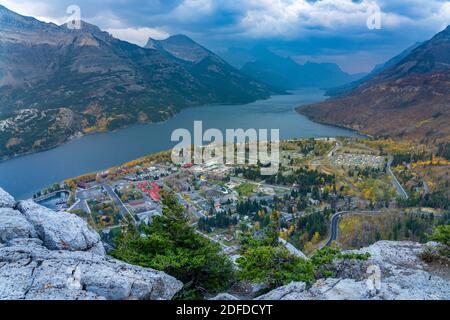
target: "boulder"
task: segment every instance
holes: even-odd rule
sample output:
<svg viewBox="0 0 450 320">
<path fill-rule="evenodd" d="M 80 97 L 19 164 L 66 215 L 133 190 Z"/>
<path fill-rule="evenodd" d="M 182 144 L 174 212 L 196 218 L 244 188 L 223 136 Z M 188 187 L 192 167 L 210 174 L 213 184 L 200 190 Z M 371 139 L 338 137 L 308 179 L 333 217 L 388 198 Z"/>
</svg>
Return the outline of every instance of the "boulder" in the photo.
<svg viewBox="0 0 450 320">
<path fill-rule="evenodd" d="M 33 238 L 37 237 L 37 235 L 34 228 L 23 215 L 22 213 L 13 209 L 7 208 L 0 208 L 0 243 L 3 243 L 13 239 L 20 238 Z"/>
<path fill-rule="evenodd" d="M 304 300 L 305 295 L 304 293 L 306 289 L 306 284 L 302 282 L 293 282 L 288 285 L 278 288 L 270 292 L 255 299 L 256 300 Z"/>
<path fill-rule="evenodd" d="M 85 221 L 74 215 L 62 212 L 56 212 L 38 205 L 30 200 L 21 202 L 13 209 L 14 201 L 4 200 L 12 198 L 1 189 L 2 204 L 8 203 L 8 207 L 0 207 L 0 300 L 122 300 L 126 299 L 159 300 L 171 299 L 183 286 L 181 282 L 162 272 L 151 269 L 133 266 L 106 256 L 100 237 Z"/>
<path fill-rule="evenodd" d="M 182 288 L 183 284 L 174 278 L 162 272 L 130 265 L 108 257 L 88 252 L 57 251 L 50 250 L 42 246 L 39 240 L 33 239 L 12 240 L 7 245 L 0 248 L 0 299 L 59 300 L 103 299 L 114 300 L 134 299 L 147 300 L 165 300 L 170 299 Z"/>
<path fill-rule="evenodd" d="M 354 260 L 335 261 L 330 267 L 336 278 L 320 279 L 308 289 L 304 283 L 293 283 L 276 289 L 258 298 L 260 300 L 366 300 L 370 299 L 379 300 L 450 300 L 450 271 L 448 265 L 442 265 L 438 271 L 435 266 L 431 266 L 424 262 L 421 257 L 423 252 L 430 244 L 426 245 L 410 242 L 381 241 L 373 245 L 360 250 L 348 251 L 355 253 L 368 253 L 372 256 L 366 261 Z"/>
<path fill-rule="evenodd" d="M 223 294 L 218 294 L 218 295 L 210 299 L 210 300 L 221 301 L 228 301 L 239 300 L 238 298 L 230 294 L 226 293 L 221 293 Z"/>
<path fill-rule="evenodd" d="M 64 212 L 56 212 L 37 204 L 31 200 L 22 201 L 17 204 L 17 208 L 34 227 L 39 237 L 43 242 L 44 246 L 51 250 L 58 250 L 81 251 L 92 250 L 99 254 L 106 254 L 99 235 L 82 219 L 76 215 Z"/>
<path fill-rule="evenodd" d="M 15 201 L 13 197 L 2 189 L 1 187 L 0 190 L 0 208 L 13 208 L 14 204 L 15 206 Z"/>
</svg>

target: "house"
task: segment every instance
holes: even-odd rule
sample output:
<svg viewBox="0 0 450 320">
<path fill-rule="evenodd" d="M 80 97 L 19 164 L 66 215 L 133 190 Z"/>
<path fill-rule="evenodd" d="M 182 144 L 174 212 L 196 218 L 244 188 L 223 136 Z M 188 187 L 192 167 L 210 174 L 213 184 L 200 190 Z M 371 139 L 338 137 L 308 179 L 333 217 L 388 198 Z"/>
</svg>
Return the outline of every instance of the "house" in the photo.
<svg viewBox="0 0 450 320">
<path fill-rule="evenodd" d="M 163 215 L 162 214 L 159 210 L 150 210 L 152 211 L 148 211 L 140 213 L 137 214 L 137 218 L 142 222 L 148 225 L 152 223 L 154 217 L 159 216 Z"/>
<path fill-rule="evenodd" d="M 86 190 L 92 188 L 95 184 L 97 179 L 93 178 L 92 179 L 81 181 L 77 183 L 77 186 L 82 189 Z"/>
</svg>

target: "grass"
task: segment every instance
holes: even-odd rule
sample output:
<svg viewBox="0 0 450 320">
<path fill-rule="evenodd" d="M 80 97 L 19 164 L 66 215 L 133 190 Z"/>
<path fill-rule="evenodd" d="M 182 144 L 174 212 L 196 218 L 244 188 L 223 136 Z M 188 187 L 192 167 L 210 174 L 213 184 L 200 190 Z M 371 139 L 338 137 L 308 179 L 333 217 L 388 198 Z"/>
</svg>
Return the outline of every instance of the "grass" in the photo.
<svg viewBox="0 0 450 320">
<path fill-rule="evenodd" d="M 244 183 L 234 189 L 239 193 L 240 196 L 245 196 L 247 197 L 253 194 L 255 189 L 255 185 L 250 183 Z"/>
</svg>

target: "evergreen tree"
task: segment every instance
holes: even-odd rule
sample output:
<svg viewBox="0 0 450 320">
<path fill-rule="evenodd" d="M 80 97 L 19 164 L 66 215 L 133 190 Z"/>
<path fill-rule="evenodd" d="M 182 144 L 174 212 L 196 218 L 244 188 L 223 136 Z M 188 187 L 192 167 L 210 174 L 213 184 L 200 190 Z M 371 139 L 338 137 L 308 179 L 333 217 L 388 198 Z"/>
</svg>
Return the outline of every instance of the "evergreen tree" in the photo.
<svg viewBox="0 0 450 320">
<path fill-rule="evenodd" d="M 216 293 L 227 289 L 233 278 L 233 267 L 227 256 L 222 253 L 219 245 L 211 242 L 202 236 L 196 233 L 194 228 L 190 226 L 184 208 L 177 201 L 174 195 L 170 193 L 163 193 L 163 216 L 155 217 L 153 223 L 149 226 L 141 226 L 143 236 L 131 226 L 127 228 L 117 242 L 117 246 L 112 255 L 119 259 L 135 265 L 152 268 L 163 271 L 173 276 L 185 284 L 184 288 L 177 298 L 186 299 L 193 298 L 197 299 L 202 297 L 204 293 Z"/>
</svg>

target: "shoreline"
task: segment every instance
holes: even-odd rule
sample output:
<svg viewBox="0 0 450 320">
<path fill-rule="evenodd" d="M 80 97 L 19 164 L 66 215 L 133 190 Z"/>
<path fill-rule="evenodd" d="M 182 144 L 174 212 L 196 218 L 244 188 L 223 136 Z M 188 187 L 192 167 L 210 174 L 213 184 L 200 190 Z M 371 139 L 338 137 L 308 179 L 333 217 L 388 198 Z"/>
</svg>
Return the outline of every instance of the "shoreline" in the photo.
<svg viewBox="0 0 450 320">
<path fill-rule="evenodd" d="M 151 121 L 143 123 L 138 121 L 129 125 L 126 125 L 122 127 L 111 130 L 103 130 L 95 131 L 88 133 L 84 133 L 80 131 L 72 135 L 65 141 L 61 143 L 43 148 L 35 151 L 31 151 L 13 155 L 9 156 L 5 156 L 0 158 L 0 164 L 4 162 L 24 157 L 35 154 L 46 152 L 64 145 L 84 137 L 92 135 L 113 133 L 118 131 L 136 126 L 142 125 L 161 124 L 165 123 L 169 121 L 179 114 L 184 110 L 192 108 L 201 108 L 211 106 L 217 106 L 221 105 L 226 106 L 245 105 L 254 103 L 258 101 L 265 101 L 275 96 L 293 95 L 287 91 L 281 94 L 272 94 L 265 98 L 257 99 L 250 102 L 236 103 L 218 103 L 190 106 L 184 108 L 178 109 L 166 119 L 158 121 Z"/>
<path fill-rule="evenodd" d="M 215 116 L 217 108 L 210 108 L 207 112 L 197 106 L 181 110 L 173 116 L 157 123 L 162 123 L 161 128 L 155 122 L 147 123 L 137 123 L 127 127 L 108 132 L 96 132 L 84 134 L 72 135 L 72 139 L 61 145 L 57 145 L 38 152 L 32 152 L 0 161 L 0 172 L 4 172 L 4 183 L 5 187 L 9 185 L 11 191 L 18 197 L 24 198 L 30 196 L 36 191 L 54 182 L 59 181 L 88 172 L 94 172 L 116 166 L 128 161 L 134 160 L 143 156 L 166 150 L 172 144 L 160 142 L 161 138 L 157 138 L 162 130 L 168 134 L 172 131 L 172 119 L 175 118 L 174 123 L 175 127 L 186 126 L 186 121 L 199 120 L 205 115 L 205 121 L 209 121 L 212 116 L 215 122 L 211 124 L 220 126 L 223 121 Z M 264 113 L 272 114 L 272 107 L 282 126 L 285 118 L 288 125 L 286 135 L 280 138 L 284 140 L 292 138 L 314 138 L 347 136 L 363 138 L 352 130 L 337 130 L 335 125 L 321 128 L 320 124 L 312 121 L 294 111 L 294 107 L 306 103 L 324 100 L 323 91 L 306 89 L 295 92 L 291 92 L 287 95 L 272 95 L 273 103 L 267 102 L 268 98 L 255 103 L 257 108 L 252 107 L 248 109 L 242 105 L 246 119 L 250 121 L 257 121 L 252 115 L 257 110 L 262 110 L 261 122 L 255 123 L 270 127 L 273 118 L 264 117 Z M 234 108 L 220 107 L 219 115 L 235 114 L 228 120 L 232 127 L 247 126 L 240 120 L 234 124 L 235 119 L 240 117 L 234 113 L 240 110 L 239 106 Z M 127 139 L 133 139 L 130 143 L 131 147 L 124 146 L 123 152 L 113 147 L 109 149 L 108 145 L 114 145 L 116 134 L 119 143 L 126 143 Z M 155 142 L 145 141 L 141 145 L 137 139 L 147 132 L 155 135 Z M 316 131 L 299 132 L 299 127 L 304 123 L 309 123 Z M 92 148 L 93 154 L 85 157 L 83 152 L 89 152 L 87 147 Z M 99 146 L 101 151 L 96 151 L 95 143 L 106 143 Z M 278 107 L 285 111 L 279 116 Z M 186 118 L 178 113 L 186 112 Z M 77 153 L 70 156 L 72 151 Z"/>
<path fill-rule="evenodd" d="M 302 112 L 301 113 L 301 108 L 308 106 L 309 105 L 303 105 L 305 106 L 301 106 L 294 108 L 294 111 L 299 114 L 304 116 L 310 120 L 311 121 L 316 123 L 334 127 L 351 131 L 365 138 L 369 138 L 374 139 L 375 137 L 371 135 L 347 126 L 338 124 L 336 123 L 332 123 L 315 119 L 312 117 Z"/>
</svg>

